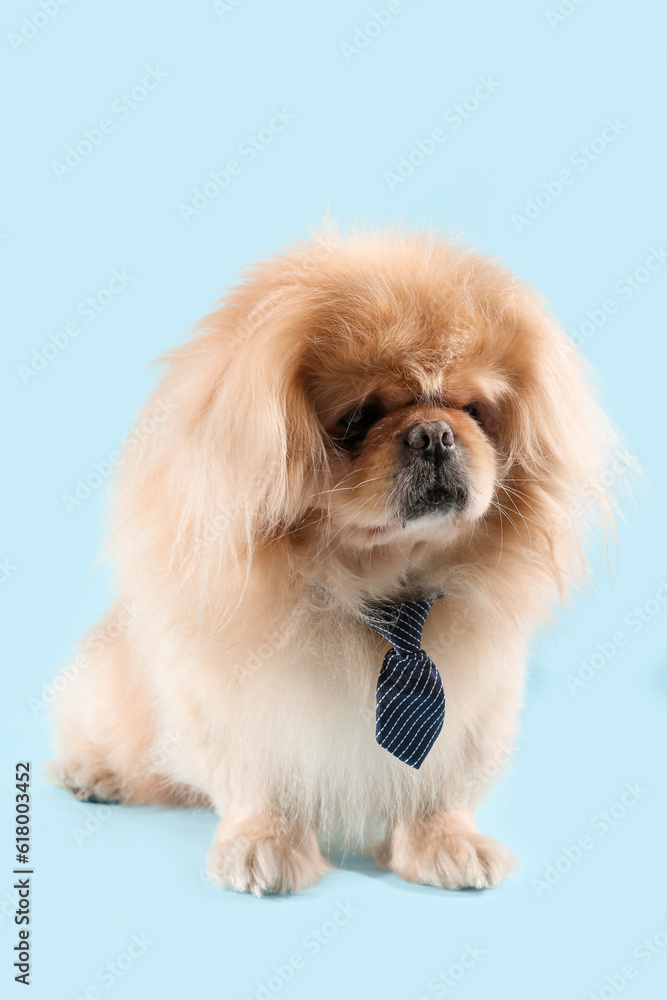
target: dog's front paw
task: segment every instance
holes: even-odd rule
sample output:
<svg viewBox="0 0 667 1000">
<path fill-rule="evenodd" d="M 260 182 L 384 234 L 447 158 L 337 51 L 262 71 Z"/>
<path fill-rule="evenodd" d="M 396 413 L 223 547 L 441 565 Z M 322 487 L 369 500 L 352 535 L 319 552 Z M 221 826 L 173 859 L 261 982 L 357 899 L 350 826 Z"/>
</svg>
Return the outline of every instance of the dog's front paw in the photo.
<svg viewBox="0 0 667 1000">
<path fill-rule="evenodd" d="M 450 889 L 473 888 L 481 889 L 495 886 L 515 871 L 517 861 L 513 853 L 501 843 L 479 833 L 470 817 L 459 813 L 433 815 L 419 821 L 405 821 L 396 826 L 392 834 L 389 866 L 406 880 Z"/>
<path fill-rule="evenodd" d="M 315 884 L 331 867 L 321 855 L 314 830 L 297 831 L 284 820 L 273 817 L 258 817 L 233 825 L 221 823 L 207 859 L 207 873 L 212 882 L 242 892 L 250 892 L 259 897 L 267 893 L 296 892 Z"/>
</svg>

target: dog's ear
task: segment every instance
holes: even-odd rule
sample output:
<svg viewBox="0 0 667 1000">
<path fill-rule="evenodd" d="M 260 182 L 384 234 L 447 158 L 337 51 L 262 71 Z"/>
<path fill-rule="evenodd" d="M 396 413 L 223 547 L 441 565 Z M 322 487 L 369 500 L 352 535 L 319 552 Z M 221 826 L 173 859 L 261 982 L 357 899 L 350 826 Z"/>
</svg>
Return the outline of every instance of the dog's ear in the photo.
<svg viewBox="0 0 667 1000">
<path fill-rule="evenodd" d="M 507 419 L 499 431 L 500 450 L 506 459 L 507 479 L 516 481 L 516 489 L 529 496 L 538 519 L 534 534 L 542 531 L 548 536 L 553 560 L 552 569 L 560 584 L 583 565 L 581 545 L 593 528 L 613 532 L 617 493 L 627 486 L 628 474 L 636 470 L 636 461 L 611 424 L 598 401 L 591 368 L 538 297 L 528 288 L 515 289 L 499 335 L 505 338 L 504 355 L 516 379 L 505 405 Z"/>
<path fill-rule="evenodd" d="M 196 338 L 165 356 L 166 375 L 140 417 L 139 428 L 160 400 L 169 400 L 168 417 L 148 435 L 131 438 L 116 481 L 115 517 L 135 543 L 134 553 L 128 553 L 134 566 L 139 558 L 162 573 L 176 576 L 183 585 L 194 578 L 210 597 L 223 577 L 230 593 L 232 573 L 241 579 L 258 544 L 293 528 L 306 511 L 317 470 L 326 459 L 321 430 L 303 388 L 300 372 L 301 350 L 312 322 L 307 303 L 287 289 L 265 290 L 263 299 L 254 283 L 244 286 L 198 326 Z M 123 554 L 112 552 L 120 573 Z"/>
<path fill-rule="evenodd" d="M 224 477 L 225 491 L 230 499 L 241 498 L 247 528 L 255 537 L 273 536 L 281 527 L 294 524 L 305 513 L 318 466 L 326 460 L 321 432 L 304 390 L 301 362 L 305 343 L 312 320 L 308 304 L 286 289 L 273 294 L 271 302 L 255 310 L 241 328 L 234 331 L 233 342 L 228 351 L 225 370 L 217 379 L 206 422 L 206 448 L 211 462 L 217 461 Z"/>
<path fill-rule="evenodd" d="M 304 346 L 312 323 L 311 310 L 301 294 L 287 287 L 270 290 L 254 289 L 259 301 L 248 300 L 254 285 L 244 286 L 219 309 L 201 322 L 197 339 L 166 358 L 170 370 L 162 386 L 176 399 L 181 436 L 179 444 L 187 468 L 194 471 L 192 483 L 182 485 L 196 503 L 202 495 L 208 498 L 207 506 L 222 503 L 228 509 L 230 522 L 243 523 L 244 529 L 260 536 L 273 533 L 278 525 L 298 519 L 307 503 L 315 469 L 326 459 L 318 422 L 305 393 L 300 369 Z"/>
</svg>

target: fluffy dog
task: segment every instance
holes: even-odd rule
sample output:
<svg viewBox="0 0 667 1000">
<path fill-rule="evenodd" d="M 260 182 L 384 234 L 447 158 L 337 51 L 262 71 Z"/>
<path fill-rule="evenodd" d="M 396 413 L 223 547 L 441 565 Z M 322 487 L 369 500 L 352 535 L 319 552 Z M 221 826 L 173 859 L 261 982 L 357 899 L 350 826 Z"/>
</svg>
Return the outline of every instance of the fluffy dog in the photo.
<svg viewBox="0 0 667 1000">
<path fill-rule="evenodd" d="M 119 586 L 119 601 L 87 642 L 88 666 L 58 699 L 56 777 L 79 798 L 129 803 L 203 804 L 221 817 L 208 859 L 208 873 L 218 884 L 256 893 L 299 890 L 316 882 L 330 866 L 320 851 L 333 843 L 366 846 L 405 879 L 449 888 L 494 886 L 513 870 L 513 853 L 475 828 L 474 813 L 481 792 L 510 756 L 530 636 L 585 571 L 582 537 L 611 513 L 605 474 L 617 441 L 589 386 L 584 363 L 533 292 L 495 262 L 432 234 L 357 232 L 347 239 L 327 230 L 254 268 L 185 345 L 166 355 L 164 377 L 130 440 L 116 479 L 110 552 Z M 375 690 L 388 641 L 368 624 L 369 608 L 432 599 L 421 644 L 438 668 L 448 700 L 444 726 L 421 768 L 408 766 L 375 742 Z"/>
</svg>

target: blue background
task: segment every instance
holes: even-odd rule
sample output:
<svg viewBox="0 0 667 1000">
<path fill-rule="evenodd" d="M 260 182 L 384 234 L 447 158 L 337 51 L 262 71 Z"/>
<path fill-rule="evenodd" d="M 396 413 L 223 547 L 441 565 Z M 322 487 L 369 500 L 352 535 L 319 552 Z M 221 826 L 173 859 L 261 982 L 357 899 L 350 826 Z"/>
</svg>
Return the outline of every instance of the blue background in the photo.
<svg viewBox="0 0 667 1000">
<path fill-rule="evenodd" d="M 557 3 L 408 1 L 362 49 L 341 49 L 384 3 L 245 0 L 217 11 L 212 3 L 69 2 L 24 44 L 11 38 L 40 7 L 28 1 L 5 3 L 2 19 L 5 112 L 0 254 L 2 264 L 4 469 L 0 602 L 4 623 L 0 869 L 0 978 L 4 995 L 23 995 L 12 981 L 12 780 L 15 760 L 33 760 L 33 997 L 65 1000 L 97 985 L 100 997 L 361 997 L 407 1000 L 430 997 L 582 998 L 594 995 L 656 998 L 667 981 L 667 953 L 643 963 L 633 950 L 667 926 L 664 779 L 666 587 L 664 421 L 663 414 L 665 265 L 628 295 L 615 290 L 667 237 L 664 198 L 664 9 L 658 3 L 587 0 L 558 21 L 546 15 Z M 598 562 L 595 589 L 576 601 L 553 633 L 535 645 L 517 755 L 480 814 L 481 829 L 513 847 L 523 864 L 522 872 L 495 891 L 454 893 L 407 884 L 357 857 L 300 897 L 257 899 L 205 886 L 200 874 L 216 820 L 207 813 L 112 809 L 100 814 L 45 783 L 38 773 L 50 754 L 47 716 L 30 705 L 109 602 L 113 587 L 104 567 L 93 568 L 103 537 L 104 488 L 67 513 L 62 497 L 113 453 L 155 381 L 147 363 L 180 340 L 244 266 L 322 221 L 328 207 L 338 220 L 442 226 L 501 259 L 544 293 L 567 328 L 577 328 L 611 296 L 617 308 L 585 341 L 584 350 L 600 373 L 606 405 L 644 467 L 646 475 L 621 529 L 619 554 Z M 178 208 L 271 119 L 276 107 L 295 117 L 189 224 Z M 32 377 L 21 368 L 77 315 L 77 306 L 123 268 L 134 278 L 101 313 Z M 106 116 L 115 129 L 60 181 L 52 165 Z M 439 126 L 448 138 L 393 191 L 385 176 Z M 621 630 L 628 639 L 574 695 L 565 680 Z M 527 226 L 512 219 L 565 168 L 574 178 Z M 147 67 L 158 67 L 167 77 L 122 119 L 111 107 L 142 81 Z M 442 117 L 490 75 L 495 90 L 456 128 Z M 97 970 L 124 953 L 135 933 L 153 942 L 118 978 L 96 979 Z M 546 890 L 535 883 L 584 834 L 594 844 Z M 600 136 L 609 117 L 627 127 L 581 170 L 569 158 Z M 358 910 L 315 954 L 303 938 L 332 920 L 340 902 Z M 640 782 L 640 797 L 602 834 L 598 814 L 620 800 L 626 782 Z M 306 962 L 287 982 L 259 988 L 297 952 Z M 457 982 L 457 960 L 468 944 L 485 952 Z M 452 967 L 447 994 L 429 989 L 429 980 Z M 638 972 L 627 984 L 614 977 L 630 961 Z"/>
</svg>

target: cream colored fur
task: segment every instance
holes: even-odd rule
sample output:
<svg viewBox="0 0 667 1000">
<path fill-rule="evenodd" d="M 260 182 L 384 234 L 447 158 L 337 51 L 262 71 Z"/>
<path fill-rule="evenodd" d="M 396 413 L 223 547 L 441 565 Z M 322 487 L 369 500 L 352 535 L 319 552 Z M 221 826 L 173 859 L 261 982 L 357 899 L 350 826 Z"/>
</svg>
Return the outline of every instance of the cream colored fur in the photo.
<svg viewBox="0 0 667 1000">
<path fill-rule="evenodd" d="M 114 525 L 108 553 L 115 567 L 120 601 L 142 609 L 60 698 L 57 707 L 58 779 L 81 797 L 213 806 L 222 818 L 208 861 L 213 880 L 254 893 L 303 889 L 326 871 L 320 851 L 341 838 L 347 846 L 374 845 L 379 857 L 406 878 L 451 887 L 496 885 L 514 866 L 510 851 L 476 832 L 473 814 L 483 788 L 508 760 L 521 700 L 529 641 L 552 608 L 584 574 L 582 539 L 611 512 L 603 474 L 618 444 L 590 389 L 585 365 L 532 292 L 495 263 L 431 234 L 357 232 L 346 240 L 331 229 L 255 268 L 188 343 L 165 357 L 166 374 L 139 422 L 149 422 L 159 399 L 168 416 L 128 446 L 115 486 Z M 447 701 L 445 728 L 420 770 L 412 770 L 374 742 L 374 688 L 387 643 L 359 619 L 363 603 L 445 591 L 428 616 L 422 643 L 442 673 Z M 472 503 L 463 515 L 428 516 L 402 526 L 391 505 L 395 435 L 414 415 L 447 419 L 460 437 L 470 470 Z M 332 420 L 372 390 L 390 401 L 392 412 L 368 438 L 362 467 L 339 455 L 328 437 Z M 482 400 L 483 431 L 461 408 L 473 400 Z"/>
</svg>

